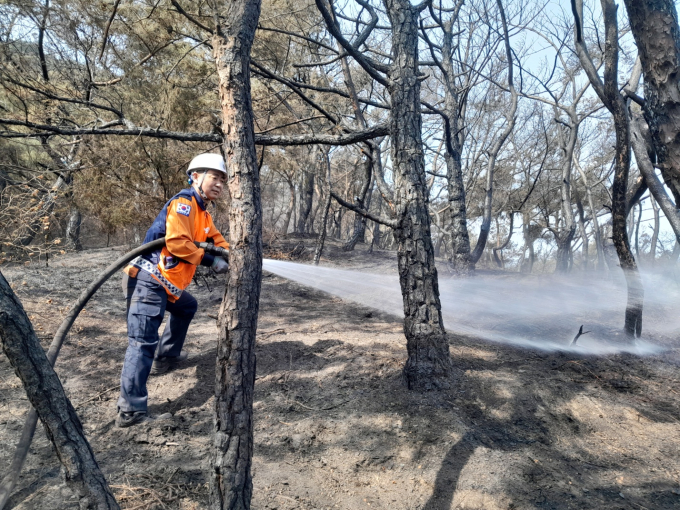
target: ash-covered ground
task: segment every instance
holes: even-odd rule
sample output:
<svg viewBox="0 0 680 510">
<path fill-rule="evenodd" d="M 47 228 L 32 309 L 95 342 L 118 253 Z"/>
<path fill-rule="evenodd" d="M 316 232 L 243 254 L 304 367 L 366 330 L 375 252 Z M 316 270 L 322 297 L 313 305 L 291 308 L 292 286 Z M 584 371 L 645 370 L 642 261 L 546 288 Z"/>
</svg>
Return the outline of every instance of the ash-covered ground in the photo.
<svg viewBox="0 0 680 510">
<path fill-rule="evenodd" d="M 254 509 L 534 509 L 668 509 L 680 507 L 680 384 L 678 372 L 680 350 L 673 343 L 674 331 L 644 339 L 662 346 L 664 351 L 645 356 L 626 353 L 595 356 L 582 352 L 552 352 L 496 343 L 448 326 L 455 368 L 449 390 L 421 394 L 410 392 L 403 387 L 400 373 L 407 354 L 399 317 L 265 272 L 258 332 L 255 402 Z M 55 367 L 68 394 L 77 409 L 95 453 L 123 509 L 201 509 L 207 505 L 207 477 L 211 444 L 216 329 L 215 320 L 225 283 L 213 280 L 189 287 L 201 306 L 185 344 L 192 357 L 184 368 L 149 380 L 151 412 L 171 412 L 174 419 L 162 425 L 116 429 L 114 423 L 118 384 L 126 343 L 124 308 L 119 278 L 115 277 L 100 290 L 75 325 Z M 26 266 L 0 266 L 0 270 L 13 286 L 46 345 L 80 290 L 124 250 L 120 248 L 88 251 Z M 61 480 L 59 464 L 43 431 L 39 428 L 10 509 L 77 509 L 77 502 Z M 25 395 L 6 358 L 0 353 L 0 466 L 9 465 L 28 407 Z M 395 272 L 395 256 L 386 252 L 367 253 L 364 245 L 349 256 L 331 242 L 323 264 L 385 275 Z M 508 274 L 485 274 L 479 278 L 507 280 Z M 311 252 L 314 239 L 295 240 Z M 651 316 L 657 327 L 663 316 Z"/>
</svg>

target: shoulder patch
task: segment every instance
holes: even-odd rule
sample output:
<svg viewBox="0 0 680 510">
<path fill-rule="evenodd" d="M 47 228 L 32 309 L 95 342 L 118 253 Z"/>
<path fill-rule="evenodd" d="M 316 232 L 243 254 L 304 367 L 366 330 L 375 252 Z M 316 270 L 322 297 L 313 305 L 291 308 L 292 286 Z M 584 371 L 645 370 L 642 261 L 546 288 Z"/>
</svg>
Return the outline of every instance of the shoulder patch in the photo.
<svg viewBox="0 0 680 510">
<path fill-rule="evenodd" d="M 191 209 L 191 205 L 182 203 L 178 203 L 177 205 L 176 212 L 185 216 L 189 216 L 190 214 Z"/>
</svg>

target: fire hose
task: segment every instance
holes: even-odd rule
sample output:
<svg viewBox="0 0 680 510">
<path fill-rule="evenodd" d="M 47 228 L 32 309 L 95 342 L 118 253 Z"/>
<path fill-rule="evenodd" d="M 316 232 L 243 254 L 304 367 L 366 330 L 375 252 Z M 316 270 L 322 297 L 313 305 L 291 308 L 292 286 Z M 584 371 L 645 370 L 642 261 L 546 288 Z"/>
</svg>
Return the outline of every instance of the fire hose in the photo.
<svg viewBox="0 0 680 510">
<path fill-rule="evenodd" d="M 108 266 L 100 276 L 84 289 L 61 323 L 51 343 L 46 357 L 53 368 L 58 355 L 67 335 L 79 314 L 98 289 L 114 274 L 123 268 L 130 262 L 137 257 L 157 250 L 165 246 L 165 238 L 161 238 L 145 244 L 127 253 Z M 4 508 L 17 482 L 35 432 L 38 418 L 35 408 L 31 408 L 24 424 L 21 436 L 7 474 L 0 484 L 0 510 Z M 229 251 L 207 242 L 193 242 L 197 247 L 213 255 L 221 257 L 228 263 Z"/>
</svg>

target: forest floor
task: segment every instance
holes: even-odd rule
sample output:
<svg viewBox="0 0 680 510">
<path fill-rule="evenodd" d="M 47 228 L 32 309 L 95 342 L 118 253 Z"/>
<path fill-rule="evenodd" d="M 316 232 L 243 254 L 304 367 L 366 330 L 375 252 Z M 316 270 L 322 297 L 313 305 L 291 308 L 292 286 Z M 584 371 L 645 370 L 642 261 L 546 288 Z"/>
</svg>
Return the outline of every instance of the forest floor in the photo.
<svg viewBox="0 0 680 510">
<path fill-rule="evenodd" d="M 406 354 L 401 319 L 265 273 L 263 278 L 257 349 L 257 373 L 254 410 L 254 509 L 549 509 L 668 509 L 680 507 L 680 349 L 669 346 L 658 356 L 621 355 L 594 357 L 522 349 L 449 333 L 455 368 L 450 389 L 422 394 L 407 391 L 400 380 Z M 187 338 L 188 362 L 183 368 L 149 380 L 150 412 L 174 414 L 163 426 L 114 427 L 119 378 L 126 345 L 125 306 L 117 277 L 103 287 L 77 321 L 55 366 L 117 499 L 124 509 L 205 509 L 212 425 L 216 320 L 223 289 L 222 282 L 190 287 L 200 306 Z M 24 266 L 2 266 L 1 270 L 17 293 L 46 346 L 65 312 L 85 286 L 124 249 L 95 249 Z M 77 501 L 61 480 L 59 462 L 40 426 L 9 509 L 77 509 Z M 29 405 L 5 355 L 0 354 L 0 475 L 11 460 Z M 368 253 L 364 245 L 348 256 L 331 241 L 325 263 L 372 271 L 395 271 L 394 253 Z M 304 246 L 303 258 L 313 250 L 314 239 L 297 239 Z"/>
</svg>

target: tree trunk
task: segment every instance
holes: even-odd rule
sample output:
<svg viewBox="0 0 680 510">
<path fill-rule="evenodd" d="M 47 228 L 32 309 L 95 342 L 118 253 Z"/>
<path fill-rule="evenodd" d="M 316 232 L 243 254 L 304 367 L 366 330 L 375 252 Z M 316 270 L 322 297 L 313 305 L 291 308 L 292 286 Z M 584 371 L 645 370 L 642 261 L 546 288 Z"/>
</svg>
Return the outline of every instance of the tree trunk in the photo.
<svg viewBox="0 0 680 510">
<path fill-rule="evenodd" d="M 370 204 L 372 184 L 373 180 L 372 175 L 373 158 L 370 152 L 364 163 L 364 173 L 361 190 L 354 201 L 358 206 L 367 211 L 370 209 Z M 353 251 L 358 242 L 363 242 L 366 228 L 366 218 L 359 213 L 355 213 L 352 232 L 347 241 L 343 247 L 343 251 Z"/>
<path fill-rule="evenodd" d="M 677 85 L 680 80 L 680 29 L 674 0 L 624 0 L 628 14 L 631 29 L 636 42 L 644 76 L 644 91 L 645 101 L 644 116 L 650 128 L 657 159 L 657 164 L 667 185 L 673 193 L 676 207 L 680 207 L 680 92 Z"/>
<path fill-rule="evenodd" d="M 380 229 L 380 225 L 377 221 L 373 223 L 371 244 L 368 251 L 369 253 L 373 252 L 374 247 L 378 247 L 379 249 L 381 237 Z M 382 201 L 380 197 L 378 197 L 377 215 L 381 215 L 382 205 Z"/>
<path fill-rule="evenodd" d="M 589 257 L 589 241 L 586 229 L 585 219 L 585 215 L 584 208 L 580 196 L 576 195 L 576 202 L 578 214 L 578 224 L 582 239 L 582 251 L 583 269 L 588 271 Z"/>
<path fill-rule="evenodd" d="M 510 242 L 513 234 L 514 224 L 514 210 L 509 212 L 510 219 L 508 236 L 505 241 L 501 245 L 500 240 L 500 234 L 498 218 L 497 216 L 496 220 L 497 246 L 493 248 L 493 256 L 494 260 L 499 268 L 505 269 L 504 265 L 504 261 L 502 257 L 502 250 L 506 248 Z M 498 255 L 499 250 L 501 253 L 500 258 Z"/>
<path fill-rule="evenodd" d="M 286 212 L 284 222 L 282 228 L 282 234 L 285 236 L 288 232 L 290 227 L 291 217 L 292 219 L 294 208 L 295 210 L 296 196 L 295 187 L 292 181 L 288 181 L 287 184 L 288 184 L 290 196 L 288 208 Z"/>
<path fill-rule="evenodd" d="M 630 139 L 629 122 L 626 105 L 618 90 L 618 42 L 617 7 L 612 0 L 602 0 L 605 22 L 605 52 L 604 93 L 607 106 L 613 117 L 616 134 L 616 148 L 614 181 L 612 187 L 612 222 L 613 228 L 612 237 L 622 269 L 626 278 L 628 289 L 628 300 L 625 315 L 624 331 L 631 338 L 641 336 L 644 289 L 635 259 L 631 253 L 626 230 L 626 196 L 630 159 Z"/>
<path fill-rule="evenodd" d="M 397 246 L 399 276 L 404 306 L 404 330 L 407 341 L 408 358 L 403 373 L 408 388 L 422 391 L 447 386 L 452 365 L 441 313 L 437 275 L 431 238 L 423 147 L 421 135 L 422 121 L 420 110 L 420 82 L 418 78 L 418 10 L 407 0 L 383 0 L 392 26 L 392 65 L 390 73 L 389 86 L 392 108 L 390 119 L 393 167 L 395 183 L 395 206 L 398 225 L 393 231 Z"/>
<path fill-rule="evenodd" d="M 650 249 L 649 258 L 651 263 L 653 264 L 656 258 L 657 245 L 660 226 L 660 218 L 659 207 L 655 200 L 653 196 L 650 196 L 650 199 L 653 210 L 654 219 L 654 223 L 653 232 L 650 244 Z"/>
<path fill-rule="evenodd" d="M 325 160 L 327 168 L 327 190 L 326 199 L 323 211 L 319 235 L 314 256 L 314 264 L 318 266 L 324 246 L 327 230 L 327 224 L 332 198 L 331 169 L 330 160 L 327 150 L 325 153 Z"/>
<path fill-rule="evenodd" d="M 523 234 L 525 246 L 523 252 L 523 257 L 527 250 L 529 253 L 529 257 L 524 259 L 520 267 L 520 272 L 531 274 L 535 260 L 534 243 L 535 239 L 530 228 L 530 218 L 527 212 L 523 213 L 522 224 Z"/>
<path fill-rule="evenodd" d="M 466 199 L 461 160 L 461 156 L 463 148 L 463 132 L 459 128 L 459 119 L 467 101 L 468 94 L 459 95 L 456 85 L 457 74 L 453 64 L 455 48 L 454 41 L 454 34 L 455 24 L 458 18 L 459 11 L 453 14 L 449 20 L 441 24 L 443 33 L 441 68 L 443 76 L 444 92 L 444 111 L 446 116 L 444 120 L 445 156 L 450 222 L 450 231 L 452 248 L 449 260 L 449 268 L 456 274 L 462 276 L 468 275 L 474 271 L 474 265 L 471 261 L 471 251 L 467 222 Z M 462 6 L 462 1 L 458 6 Z"/>
<path fill-rule="evenodd" d="M 644 291 L 639 271 L 635 259 L 632 254 L 626 230 L 627 200 L 626 194 L 630 161 L 630 128 L 627 108 L 618 86 L 618 45 L 619 37 L 617 19 L 617 7 L 613 0 L 601 0 L 605 26 L 604 81 L 602 81 L 590 58 L 582 36 L 583 28 L 583 0 L 572 0 L 572 8 L 575 18 L 575 45 L 579 59 L 595 91 L 612 115 L 616 133 L 614 180 L 612 186 L 612 239 L 627 283 L 628 297 L 624 323 L 624 331 L 629 338 L 639 337 L 641 333 Z"/>
<path fill-rule="evenodd" d="M 641 221 L 642 219 L 643 205 L 642 201 L 638 203 L 639 210 L 638 208 L 638 217 L 635 223 L 635 255 L 638 261 L 640 259 L 639 240 L 639 234 Z"/>
<path fill-rule="evenodd" d="M 16 373 L 24 385 L 29 401 L 37 413 L 63 467 L 66 481 L 79 497 L 81 508 L 115 509 L 119 508 L 97 463 L 92 450 L 84 434 L 81 423 L 43 349 L 21 304 L 12 291 L 4 277 L 0 272 L 0 337 L 3 349 Z"/>
<path fill-rule="evenodd" d="M 66 230 L 66 236 L 72 248 L 78 251 L 82 251 L 82 246 L 80 237 L 80 233 L 82 221 L 82 216 L 80 210 L 74 205 L 72 205 L 70 211 L 69 218 Z"/>
<path fill-rule="evenodd" d="M 576 231 L 576 227 L 573 223 L 570 229 L 559 234 L 555 234 L 555 240 L 557 245 L 556 258 L 556 264 L 555 273 L 567 273 L 570 267 L 571 249 L 572 242 Z"/>
<path fill-rule="evenodd" d="M 573 161 L 583 180 L 589 207 L 591 212 L 593 223 L 593 228 L 595 236 L 595 240 L 598 260 L 597 265 L 598 271 L 603 271 L 605 268 L 603 243 L 602 238 L 602 234 L 597 215 L 597 211 L 594 206 L 594 202 L 592 196 L 592 192 L 586 175 L 579 163 L 577 158 L 574 158 Z"/>
<path fill-rule="evenodd" d="M 444 155 L 447 169 L 447 186 L 451 226 L 449 230 L 451 237 L 451 252 L 449 260 L 450 266 L 454 273 L 463 276 L 468 275 L 474 271 L 474 265 L 471 260 L 469 233 L 467 227 L 466 200 L 460 153 L 454 146 Z"/>
<path fill-rule="evenodd" d="M 309 221 L 310 213 L 312 209 L 314 189 L 314 182 L 315 176 L 313 172 L 302 171 L 302 180 L 300 188 L 300 200 L 296 232 L 302 234 L 306 234 L 310 232 Z"/>
<path fill-rule="evenodd" d="M 470 260 L 472 264 L 476 264 L 484 250 L 490 229 L 492 212 L 493 176 L 496 160 L 506 140 L 514 128 L 516 120 L 515 116 L 518 104 L 518 94 L 514 86 L 512 49 L 510 44 L 509 33 L 503 7 L 501 0 L 496 1 L 501 16 L 507 60 L 508 86 L 511 96 L 511 101 L 510 108 L 506 114 L 506 126 L 492 147 L 489 156 L 487 168 L 486 184 L 483 219 L 477 243 L 470 256 Z"/>
<path fill-rule="evenodd" d="M 250 84 L 250 53 L 260 13 L 260 0 L 232 0 L 218 3 L 215 19 L 220 23 L 212 40 L 213 51 L 219 83 L 219 94 L 222 112 L 223 148 L 226 157 L 228 176 L 228 186 L 231 198 L 229 210 L 230 242 L 230 270 L 224 298 L 219 313 L 215 395 L 215 433 L 211 458 L 210 493 L 210 508 L 217 510 L 241 510 L 250 508 L 253 487 L 251 470 L 253 449 L 253 396 L 256 364 L 255 345 L 262 272 L 262 217 L 259 172 L 254 140 L 253 117 Z"/>
<path fill-rule="evenodd" d="M 572 162 L 576 145 L 580 123 L 575 104 L 572 104 L 567 110 L 569 117 L 568 127 L 557 126 L 560 146 L 563 152 L 562 171 L 562 177 L 560 189 L 561 209 L 563 216 L 564 226 L 556 236 L 557 245 L 556 268 L 557 273 L 569 272 L 570 266 L 569 262 L 572 256 L 572 242 L 575 235 L 576 226 L 572 206 L 571 182 Z M 563 132 L 565 128 L 570 130 L 566 140 Z M 557 108 L 555 108 L 555 116 L 558 116 Z M 558 221 L 555 228 L 559 227 Z"/>
</svg>

